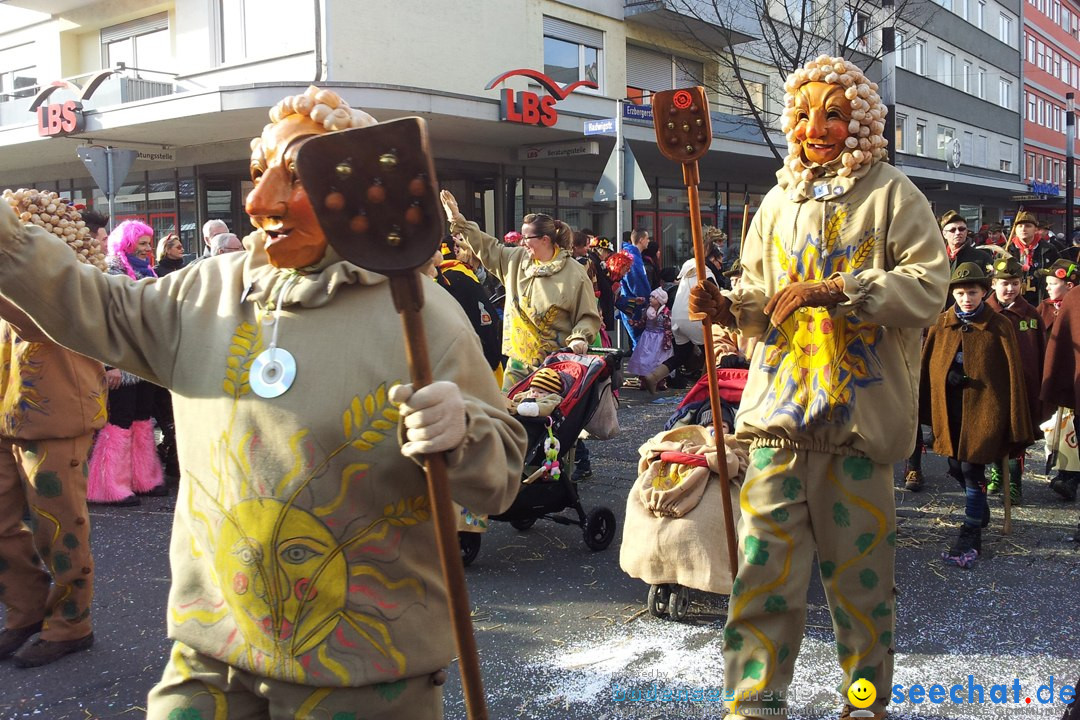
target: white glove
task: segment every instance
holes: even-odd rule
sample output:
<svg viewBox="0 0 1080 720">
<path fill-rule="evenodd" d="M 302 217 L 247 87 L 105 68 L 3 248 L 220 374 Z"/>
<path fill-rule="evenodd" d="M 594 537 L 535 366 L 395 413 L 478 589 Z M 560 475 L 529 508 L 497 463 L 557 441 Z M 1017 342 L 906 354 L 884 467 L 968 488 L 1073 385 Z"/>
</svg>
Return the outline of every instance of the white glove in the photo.
<svg viewBox="0 0 1080 720">
<path fill-rule="evenodd" d="M 419 460 L 419 456 L 452 450 L 460 446 L 465 437 L 466 421 L 464 401 L 459 388 L 455 383 L 447 381 L 437 381 L 414 392 L 411 384 L 395 385 L 389 389 L 389 398 L 392 403 L 399 404 L 399 411 L 404 422 L 407 441 L 401 447 L 402 454 Z"/>
<path fill-rule="evenodd" d="M 584 339 L 580 339 L 570 340 L 569 347 L 575 354 L 582 355 L 587 353 L 589 345 Z"/>
</svg>

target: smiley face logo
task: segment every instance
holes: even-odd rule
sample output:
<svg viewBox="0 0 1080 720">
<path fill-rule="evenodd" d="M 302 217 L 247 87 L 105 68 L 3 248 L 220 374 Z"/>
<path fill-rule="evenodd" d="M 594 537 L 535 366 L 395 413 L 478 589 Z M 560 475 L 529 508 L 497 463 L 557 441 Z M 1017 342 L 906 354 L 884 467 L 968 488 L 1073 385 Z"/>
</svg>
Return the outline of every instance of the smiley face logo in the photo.
<svg viewBox="0 0 1080 720">
<path fill-rule="evenodd" d="M 847 693 L 850 703 L 855 707 L 860 709 L 869 707 L 876 700 L 876 688 L 872 683 L 865 679 L 860 679 L 849 686 Z"/>
</svg>

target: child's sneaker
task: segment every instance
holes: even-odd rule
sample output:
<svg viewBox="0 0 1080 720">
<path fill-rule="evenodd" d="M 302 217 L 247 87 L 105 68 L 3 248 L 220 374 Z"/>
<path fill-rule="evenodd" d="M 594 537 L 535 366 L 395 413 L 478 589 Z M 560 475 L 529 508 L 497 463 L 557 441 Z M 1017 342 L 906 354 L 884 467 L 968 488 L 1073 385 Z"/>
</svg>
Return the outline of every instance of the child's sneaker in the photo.
<svg viewBox="0 0 1080 720">
<path fill-rule="evenodd" d="M 949 551 L 942 553 L 942 559 L 946 562 L 967 569 L 971 568 L 978 557 L 981 549 L 981 528 L 965 524 L 961 526 L 957 540 Z"/>
<path fill-rule="evenodd" d="M 1002 478 L 999 466 L 995 463 L 988 465 L 989 477 L 986 487 L 986 492 L 989 494 L 995 494 L 1000 492 Z"/>
</svg>

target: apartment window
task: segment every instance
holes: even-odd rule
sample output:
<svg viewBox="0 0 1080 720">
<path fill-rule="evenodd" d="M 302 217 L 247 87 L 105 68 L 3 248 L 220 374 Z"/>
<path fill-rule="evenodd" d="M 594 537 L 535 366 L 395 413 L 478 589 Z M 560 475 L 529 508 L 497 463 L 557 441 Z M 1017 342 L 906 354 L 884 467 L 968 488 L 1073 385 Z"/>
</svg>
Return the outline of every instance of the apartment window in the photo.
<svg viewBox="0 0 1080 720">
<path fill-rule="evenodd" d="M 948 126 L 938 125 L 937 140 L 937 158 L 945 160 L 951 151 L 951 144 L 955 136 L 955 129 Z"/>
<path fill-rule="evenodd" d="M 907 68 L 905 61 L 906 37 L 904 33 L 900 32 L 895 32 L 895 52 L 896 56 L 895 60 L 897 67 L 903 68 Z"/>
<path fill-rule="evenodd" d="M 958 0 L 960 9 L 959 13 L 961 17 L 965 20 L 969 20 L 969 4 L 970 0 Z"/>
<path fill-rule="evenodd" d="M 1068 60 L 1063 58 L 1061 62 L 1061 70 L 1058 77 L 1066 84 L 1071 84 L 1071 75 L 1072 65 Z"/>
<path fill-rule="evenodd" d="M 1000 41 L 1007 44 L 1012 44 L 1012 18 L 1002 12 L 999 17 L 999 32 L 998 36 Z"/>
<path fill-rule="evenodd" d="M 602 92 L 603 32 L 559 19 L 544 16 L 544 72 L 552 79 L 564 85 L 581 80 L 590 80 L 601 86 L 596 92 Z"/>
<path fill-rule="evenodd" d="M 845 44 L 850 48 L 863 52 L 870 52 L 871 46 L 870 18 L 868 14 L 856 10 L 848 5 L 845 9 L 845 19 L 846 27 Z"/>
<path fill-rule="evenodd" d="M 962 158 L 964 163 L 970 163 L 973 156 L 974 138 L 974 133 L 967 131 L 965 131 L 962 136 Z"/>
<path fill-rule="evenodd" d="M 1025 179 L 1030 181 L 1035 179 L 1035 155 L 1032 153 L 1025 153 Z"/>
<path fill-rule="evenodd" d="M 925 144 L 926 126 L 925 122 L 917 122 L 915 130 L 915 150 L 917 155 L 921 156 L 925 155 Z"/>
<path fill-rule="evenodd" d="M 984 135 L 979 135 L 976 140 L 975 153 L 975 164 L 979 167 L 988 167 L 988 137 Z"/>
<path fill-rule="evenodd" d="M 897 152 L 904 152 L 906 149 L 905 141 L 907 117 L 899 114 L 896 116 L 895 129 L 895 147 Z"/>
<path fill-rule="evenodd" d="M 811 0 L 784 0 L 784 6 L 786 11 L 787 17 L 793 25 L 803 25 L 805 22 L 805 14 L 808 10 L 812 12 L 813 8 Z"/>
<path fill-rule="evenodd" d="M 1051 71 L 1055 77 L 1059 77 L 1061 73 L 1061 55 L 1054 51 L 1053 56 L 1053 63 Z"/>
<path fill-rule="evenodd" d="M 965 61 L 963 63 L 963 77 L 962 79 L 964 92 L 968 93 L 972 93 L 972 72 L 973 68 L 972 63 Z"/>
<path fill-rule="evenodd" d="M 926 41 L 919 39 L 915 41 L 913 52 L 913 60 L 911 70 L 917 74 L 921 75 L 925 75 Z"/>
<path fill-rule="evenodd" d="M 31 42 L 0 50 L 0 102 L 14 98 L 30 97 L 35 94 L 37 87 L 37 70 L 35 56 L 35 45 Z"/>
<path fill-rule="evenodd" d="M 999 78 L 999 105 L 1007 109 L 1011 109 L 1012 105 L 1011 101 L 1012 87 L 1012 82 L 1003 78 Z"/>
<path fill-rule="evenodd" d="M 101 52 L 103 67 L 112 69 L 121 62 L 130 67 L 163 72 L 170 72 L 173 66 L 167 11 L 157 14 L 101 29 L 100 34 Z"/>
<path fill-rule="evenodd" d="M 1062 165 L 1060 161 L 1054 159 L 1053 164 L 1053 173 L 1051 177 L 1051 182 L 1055 184 L 1062 185 L 1063 183 L 1061 180 L 1061 169 Z"/>
<path fill-rule="evenodd" d="M 952 0 L 935 0 L 939 5 L 947 10 L 952 11 L 953 9 L 953 4 Z"/>
<path fill-rule="evenodd" d="M 629 44 L 626 49 L 626 57 L 627 97 L 643 103 L 649 103 L 653 92 L 703 84 L 704 67 L 701 62 L 675 57 Z"/>
<path fill-rule="evenodd" d="M 1027 54 L 1026 58 L 1029 63 L 1035 64 L 1036 60 L 1036 40 L 1030 35 L 1026 35 L 1026 42 Z"/>
<path fill-rule="evenodd" d="M 977 95 L 980 99 L 986 99 L 986 68 L 980 67 L 979 66 L 977 74 L 977 81 L 976 85 Z"/>
<path fill-rule="evenodd" d="M 1027 117 L 1028 122 L 1036 122 L 1037 114 L 1037 104 L 1036 97 L 1030 93 L 1026 93 Z"/>
<path fill-rule="evenodd" d="M 1037 98 L 1037 124 L 1044 127 L 1046 123 L 1046 104 L 1044 99 L 1040 97 L 1041 98 Z"/>
<path fill-rule="evenodd" d="M 274 56 L 279 56 L 312 49 L 315 30 L 313 13 L 300 11 L 295 0 L 217 0 L 219 29 L 218 46 L 219 63 L 234 63 Z"/>
<path fill-rule="evenodd" d="M 1064 113 L 1060 107 L 1054 106 L 1053 109 L 1053 129 L 1058 132 L 1061 132 L 1062 128 L 1062 117 Z"/>
<path fill-rule="evenodd" d="M 986 4 L 983 0 L 979 0 L 976 7 L 976 26 L 980 29 L 984 29 L 984 21 Z"/>
<path fill-rule="evenodd" d="M 939 80 L 949 86 L 953 86 L 955 82 L 955 56 L 949 52 L 939 48 L 940 52 L 939 75 Z"/>
<path fill-rule="evenodd" d="M 1003 172 L 1013 172 L 1013 146 L 1009 143 L 1001 142 L 1000 147 L 999 170 Z"/>
</svg>

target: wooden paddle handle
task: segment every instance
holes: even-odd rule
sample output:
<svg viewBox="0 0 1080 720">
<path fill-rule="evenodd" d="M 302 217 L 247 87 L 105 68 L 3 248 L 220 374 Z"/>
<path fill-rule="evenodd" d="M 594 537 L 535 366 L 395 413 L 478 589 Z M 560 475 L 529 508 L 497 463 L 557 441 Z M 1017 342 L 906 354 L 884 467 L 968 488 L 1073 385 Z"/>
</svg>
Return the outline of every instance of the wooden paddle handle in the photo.
<svg viewBox="0 0 1080 720">
<path fill-rule="evenodd" d="M 479 662 L 478 651 L 471 620 L 471 610 L 457 533 L 457 525 L 450 493 L 445 454 L 439 453 L 424 456 L 429 499 L 435 528 L 437 550 L 445 579 L 451 619 L 459 661 L 465 704 L 469 720 L 487 720 L 488 716 Z M 432 383 L 431 367 L 421 311 L 422 299 L 419 272 L 408 275 L 394 275 L 390 278 L 392 293 L 402 319 L 406 345 L 406 353 L 413 389 L 417 390 Z"/>
</svg>

